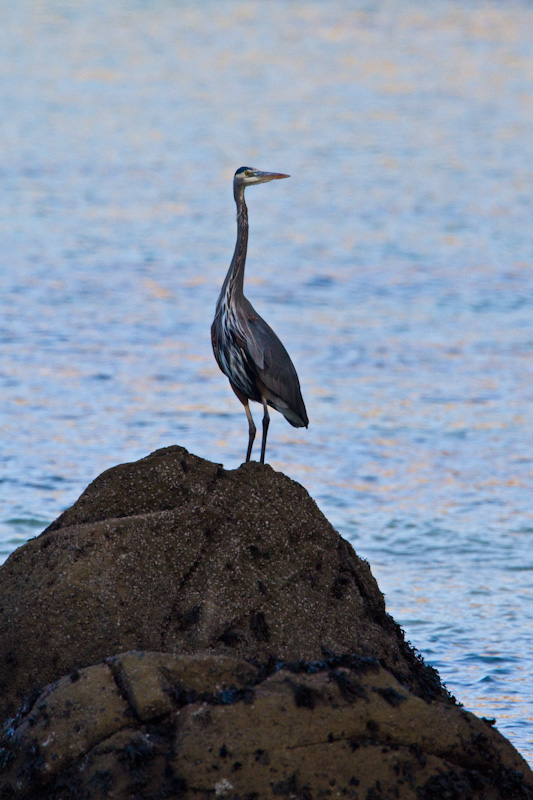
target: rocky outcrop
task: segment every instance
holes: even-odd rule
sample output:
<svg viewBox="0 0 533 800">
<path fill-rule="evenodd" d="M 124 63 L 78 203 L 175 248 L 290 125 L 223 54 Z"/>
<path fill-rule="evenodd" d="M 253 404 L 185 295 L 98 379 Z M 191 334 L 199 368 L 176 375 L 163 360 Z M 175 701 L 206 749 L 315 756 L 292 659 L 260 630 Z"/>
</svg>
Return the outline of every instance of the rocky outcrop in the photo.
<svg viewBox="0 0 533 800">
<path fill-rule="evenodd" d="M 6 766 L 2 797 L 77 798 L 280 798 L 389 798 L 427 800 L 442 798 L 493 800 L 530 797 L 519 772 L 525 765 L 508 742 L 484 722 L 453 704 L 430 704 L 412 694 L 373 659 L 344 656 L 311 663 L 255 665 L 226 656 L 172 656 L 168 654 L 132 652 L 121 655 L 63 678 L 35 698 L 32 706 L 12 724 L 2 756 Z"/>
<path fill-rule="evenodd" d="M 62 516 L 42 534 L 14 553 L 0 569 L 0 716 L 17 715 L 6 723 L 0 745 L 0 797 L 67 800 L 229 797 L 235 800 L 271 798 L 416 798 L 533 799 L 533 775 L 519 754 L 492 726 L 459 708 L 443 687 L 436 672 L 422 662 L 385 609 L 384 600 L 368 566 L 334 530 L 302 487 L 270 468 L 251 463 L 230 472 L 174 446 L 104 472 Z"/>
<path fill-rule="evenodd" d="M 251 463 L 230 472 L 173 446 L 132 464 L 124 464 L 104 472 L 87 488 L 78 501 L 42 534 L 14 552 L 0 570 L 0 641 L 5 645 L 5 657 L 0 660 L 0 718 L 12 712 L 35 686 L 47 684 L 76 668 L 92 664 L 126 650 L 149 650 L 184 654 L 217 653 L 265 662 L 269 657 L 285 661 L 321 659 L 327 654 L 358 653 L 375 657 L 415 693 L 427 698 L 447 696 L 435 672 L 423 664 L 405 642 L 401 631 L 385 610 L 384 600 L 368 566 L 336 532 L 301 486 L 267 466 Z"/>
</svg>

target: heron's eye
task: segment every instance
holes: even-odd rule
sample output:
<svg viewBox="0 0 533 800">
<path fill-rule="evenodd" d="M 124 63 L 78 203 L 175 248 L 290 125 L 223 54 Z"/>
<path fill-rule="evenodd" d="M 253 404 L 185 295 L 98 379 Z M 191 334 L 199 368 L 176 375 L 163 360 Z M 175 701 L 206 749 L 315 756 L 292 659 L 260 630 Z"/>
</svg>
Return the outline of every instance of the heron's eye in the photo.
<svg viewBox="0 0 533 800">
<path fill-rule="evenodd" d="M 252 174 L 250 170 L 246 170 L 245 173 L 246 176 L 248 177 Z"/>
</svg>

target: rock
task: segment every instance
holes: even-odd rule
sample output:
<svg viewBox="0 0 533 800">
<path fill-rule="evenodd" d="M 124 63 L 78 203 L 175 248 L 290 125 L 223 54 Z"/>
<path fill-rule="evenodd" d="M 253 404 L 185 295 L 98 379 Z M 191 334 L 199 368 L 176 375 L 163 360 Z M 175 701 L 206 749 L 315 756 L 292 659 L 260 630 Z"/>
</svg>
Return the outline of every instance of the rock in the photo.
<svg viewBox="0 0 533 800">
<path fill-rule="evenodd" d="M 429 703 L 411 693 L 374 659 L 355 656 L 332 657 L 319 662 L 254 666 L 227 656 L 173 656 L 166 653 L 126 653 L 63 678 L 43 691 L 11 725 L 4 742 L 0 795 L 7 798 L 89 798 L 93 800 L 139 798 L 300 798 L 308 800 L 330 797 L 436 800 L 440 798 L 468 798 L 472 800 L 508 800 L 533 797 L 533 782 L 527 787 L 526 776 L 533 778 L 520 756 L 498 732 L 469 712 L 447 702 Z"/>
<path fill-rule="evenodd" d="M 128 650 L 146 650 L 185 654 L 218 653 L 264 662 L 271 658 L 288 661 L 321 659 L 326 654 L 357 653 L 375 657 L 414 693 L 422 697 L 449 699 L 435 671 L 425 665 L 405 642 L 402 631 L 385 611 L 384 600 L 368 566 L 336 532 L 301 485 L 267 467 L 252 462 L 229 472 L 178 447 L 158 451 L 137 462 L 112 468 L 98 477 L 71 508 L 39 536 L 17 550 L 0 569 L 0 640 L 5 646 L 0 662 L 0 719 L 11 713 L 36 686 L 45 685 L 76 669 Z"/>
<path fill-rule="evenodd" d="M 477 800 L 533 800 L 533 774 L 519 754 L 493 727 L 457 706 L 436 675 L 404 640 L 403 633 L 389 615 L 369 567 L 334 530 L 302 487 L 271 468 L 252 463 L 229 472 L 176 446 L 104 472 L 63 515 L 42 534 L 12 554 L 0 570 L 0 718 L 19 712 L 5 724 L 0 742 L 0 798 L 75 800 L 227 797 L 233 800 L 346 797 L 360 800 L 466 798 Z"/>
</svg>

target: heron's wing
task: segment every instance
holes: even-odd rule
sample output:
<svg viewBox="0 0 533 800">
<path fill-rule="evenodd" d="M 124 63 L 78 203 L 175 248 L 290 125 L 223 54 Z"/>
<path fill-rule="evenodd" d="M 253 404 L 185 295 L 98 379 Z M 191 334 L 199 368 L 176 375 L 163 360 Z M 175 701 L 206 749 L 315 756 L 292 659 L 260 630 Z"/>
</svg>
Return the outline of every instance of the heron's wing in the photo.
<svg viewBox="0 0 533 800">
<path fill-rule="evenodd" d="M 250 306 L 245 316 L 241 321 L 243 324 L 244 342 L 247 358 L 261 382 L 269 391 L 271 403 L 292 422 L 287 409 L 292 409 L 300 419 L 299 424 L 307 425 L 308 421 L 304 403 L 302 398 L 299 381 L 295 368 L 284 346 L 273 330 Z M 279 408 L 276 402 L 276 398 L 280 399 Z"/>
</svg>

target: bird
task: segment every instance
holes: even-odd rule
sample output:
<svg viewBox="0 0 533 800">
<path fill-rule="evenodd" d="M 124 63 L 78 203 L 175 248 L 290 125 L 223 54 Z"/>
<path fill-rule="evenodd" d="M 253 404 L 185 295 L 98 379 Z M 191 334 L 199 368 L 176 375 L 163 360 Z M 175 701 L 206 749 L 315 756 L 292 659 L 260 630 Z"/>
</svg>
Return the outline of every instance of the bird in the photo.
<svg viewBox="0 0 533 800">
<path fill-rule="evenodd" d="M 215 358 L 222 372 L 228 377 L 231 388 L 243 405 L 248 420 L 249 432 L 246 462 L 250 462 L 256 429 L 249 405 L 250 400 L 261 403 L 263 407 L 262 438 L 260 463 L 264 465 L 268 429 L 270 420 L 268 406 L 274 407 L 294 427 L 308 427 L 309 422 L 297 373 L 288 353 L 276 334 L 255 310 L 244 294 L 244 275 L 248 241 L 248 211 L 244 196 L 245 189 L 250 186 L 290 177 L 284 173 L 268 172 L 245 166 L 237 169 L 233 182 L 234 197 L 237 208 L 237 239 L 233 256 L 219 295 L 211 331 L 212 344 Z"/>
</svg>

